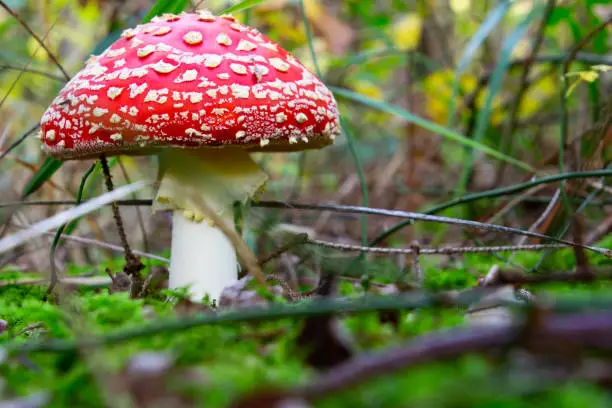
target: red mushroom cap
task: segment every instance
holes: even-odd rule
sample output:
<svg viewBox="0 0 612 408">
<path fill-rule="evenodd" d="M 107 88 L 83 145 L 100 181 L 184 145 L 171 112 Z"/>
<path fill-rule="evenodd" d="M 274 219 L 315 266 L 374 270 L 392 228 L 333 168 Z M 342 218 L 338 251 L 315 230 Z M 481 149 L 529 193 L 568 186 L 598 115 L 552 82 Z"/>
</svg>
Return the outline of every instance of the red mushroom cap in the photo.
<svg viewBox="0 0 612 408">
<path fill-rule="evenodd" d="M 178 147 L 237 146 L 253 151 L 292 151 L 323 147 L 333 142 L 334 137 L 340 132 L 337 106 L 332 94 L 322 82 L 286 51 L 256 30 L 237 22 L 230 16 L 215 17 L 206 10 L 191 14 L 166 15 L 123 32 L 122 37 L 99 56 L 90 58 L 87 64 L 62 90 L 42 117 L 41 124 L 43 149 L 59 159 L 75 159 L 90 156 L 149 152 L 156 147 Z"/>
</svg>

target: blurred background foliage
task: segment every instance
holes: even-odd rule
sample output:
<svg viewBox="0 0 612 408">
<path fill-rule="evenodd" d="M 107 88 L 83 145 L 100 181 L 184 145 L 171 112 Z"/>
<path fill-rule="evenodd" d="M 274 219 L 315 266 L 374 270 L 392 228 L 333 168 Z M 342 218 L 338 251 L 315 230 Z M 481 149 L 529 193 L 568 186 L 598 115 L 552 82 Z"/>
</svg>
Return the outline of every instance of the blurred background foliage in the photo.
<svg viewBox="0 0 612 408">
<path fill-rule="evenodd" d="M 318 203 L 332 202 L 411 211 L 427 211 L 465 193 L 484 192 L 561 171 L 601 170 L 609 160 L 610 127 L 601 125 L 609 116 L 611 26 L 594 31 L 612 16 L 610 0 L 413 0 L 266 0 L 234 14 L 240 21 L 256 27 L 290 51 L 337 92 L 345 133 L 332 148 L 304 154 L 257 155 L 272 179 L 263 198 Z M 106 369 L 114 370 L 136 351 L 149 348 L 178 349 L 178 361 L 205 361 L 209 367 L 203 393 L 212 406 L 224 406 L 232 394 L 253 388 L 258 380 L 277 385 L 300 382 L 311 374 L 284 346 L 293 340 L 295 327 L 272 348 L 248 339 L 219 360 L 195 344 L 211 346 L 244 335 L 242 328 L 217 327 L 175 337 L 168 335 L 117 348 Z M 12 0 L 4 2 L 40 37 L 70 76 L 79 71 L 89 55 L 101 53 L 124 29 L 138 24 L 155 4 L 152 0 Z M 3 151 L 35 124 L 67 79 L 37 42 L 12 15 L 0 9 L 0 147 Z M 426 367 L 394 382 L 378 383 L 360 393 L 342 396 L 354 406 L 372 406 L 384 400 L 386 406 L 404 406 L 410 402 L 419 406 L 526 406 L 500 392 L 484 360 L 467 358 L 458 364 Z M 277 227 L 298 226 L 326 240 L 351 244 L 369 242 L 397 224 L 397 219 L 322 212 L 290 212 L 253 208 L 248 211 L 244 238 L 259 255 L 278 248 Z M 0 160 L 0 203 L 19 200 L 34 176 L 44 181 L 28 200 L 75 199 L 83 176 L 93 162 L 69 162 L 49 172 L 36 137 L 30 137 Z M 529 229 L 549 204 L 557 186 L 552 184 L 522 197 L 493 195 L 484 199 L 443 209 L 437 213 Z M 612 215 L 608 191 L 594 195 L 592 185 L 578 184 L 561 209 L 536 228 L 537 232 L 560 236 L 566 233 L 574 210 L 583 203 L 584 240 L 598 242 L 612 229 Z M 147 312 L 161 317 L 175 314 L 174 306 L 155 300 L 137 302 L 104 293 L 84 298 L 78 306 L 94 316 L 87 329 L 100 334 L 111 328 L 130 328 L 147 321 Z M 344 322 L 363 350 L 382 348 L 432 329 L 460 324 L 461 314 L 453 309 L 444 315 L 407 313 L 398 333 L 378 321 L 350 317 Z M 31 392 L 46 381 L 58 381 L 58 406 L 81 406 L 93 386 L 85 366 L 71 367 L 73 356 L 65 355 L 49 363 L 73 376 L 58 380 L 56 371 L 22 373 L 14 366 L 5 369 L 17 394 Z M 499 254 L 423 258 L 426 288 L 434 291 L 469 287 L 495 263 L 510 264 Z M 47 324 L 45 336 L 71 338 L 75 336 L 56 307 L 37 301 L 43 294 L 36 288 L 10 288 L 3 292 L 3 317 L 20 328 L 39 320 Z M 417 239 L 421 244 L 470 245 L 518 243 L 519 237 L 470 231 L 434 224 L 418 224 L 384 239 L 384 245 L 405 247 Z M 130 241 L 136 249 L 168 256 L 170 219 L 164 214 L 151 215 L 147 208 L 122 207 Z M 76 275 L 120 269 L 121 257 L 109 250 L 67 242 L 53 254 L 61 272 Z M 48 274 L 51 236 L 44 236 L 2 257 L 2 279 L 9 282 Z M 560 395 L 545 388 L 534 390 L 524 385 L 507 391 L 514 396 L 532 393 L 538 406 L 609 406 L 609 396 L 581 383 L 568 386 Z M 156 177 L 155 158 L 121 157 L 110 162 L 117 185 Z M 118 242 L 110 210 L 105 208 L 71 227 L 68 233 L 107 242 Z M 311 274 L 320 268 L 345 272 L 351 256 L 309 247 L 302 250 L 297 268 Z M 518 254 L 511 265 L 527 270 L 571 269 L 576 263 L 570 250 L 545 256 L 538 253 Z M 67 207 L 0 207 L 0 221 L 11 220 L 8 231 L 16 231 Z M 410 257 L 368 257 L 367 272 L 382 282 L 405 279 Z M 203 6 L 217 13 L 240 2 L 217 0 L 164 2 L 189 11 Z M 84 188 L 84 200 L 104 192 L 100 168 L 95 167 Z M 455 134 L 487 146 L 499 156 L 468 149 Z M 349 297 L 363 292 L 345 281 L 340 289 Z M 389 388 L 421 390 L 409 396 L 391 392 Z M 501 154 L 515 159 L 522 167 L 499 160 Z M 594 265 L 609 265 L 607 258 L 592 257 Z M 273 332 L 283 325 L 274 323 L 262 328 Z M 152 190 L 134 196 L 150 199 Z M 585 41 L 575 55 L 570 53 L 579 42 Z M 69 393 L 82 386 L 88 391 Z M 163 263 L 147 261 L 151 268 Z M 609 239 L 600 244 L 609 248 Z"/>
</svg>

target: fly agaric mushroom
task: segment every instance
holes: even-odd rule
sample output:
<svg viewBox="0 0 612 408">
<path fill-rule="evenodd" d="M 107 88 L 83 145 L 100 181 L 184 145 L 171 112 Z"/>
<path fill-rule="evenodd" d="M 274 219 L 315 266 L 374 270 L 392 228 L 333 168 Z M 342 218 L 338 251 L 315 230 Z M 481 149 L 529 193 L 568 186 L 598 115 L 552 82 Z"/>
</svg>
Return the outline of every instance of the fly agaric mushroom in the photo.
<svg viewBox="0 0 612 408">
<path fill-rule="evenodd" d="M 337 106 L 332 94 L 325 85 L 286 51 L 256 30 L 240 23 L 228 15 L 218 17 L 205 10 L 190 14 L 166 15 L 155 18 L 150 22 L 124 31 L 121 37 L 99 56 L 92 56 L 84 67 L 62 90 L 42 117 L 41 126 L 43 149 L 55 158 L 67 160 L 119 154 L 157 154 L 160 160 L 159 185 L 153 210 L 173 210 L 172 250 L 169 284 L 171 288 L 190 285 L 191 296 L 201 299 L 205 294 L 216 300 L 225 286 L 237 278 L 238 267 L 234 248 L 217 226 L 197 209 L 197 205 L 180 193 L 183 186 L 193 190 L 223 220 L 231 226 L 233 202 L 245 202 L 264 186 L 267 176 L 250 157 L 250 152 L 290 152 L 329 146 L 340 132 Z"/>
</svg>

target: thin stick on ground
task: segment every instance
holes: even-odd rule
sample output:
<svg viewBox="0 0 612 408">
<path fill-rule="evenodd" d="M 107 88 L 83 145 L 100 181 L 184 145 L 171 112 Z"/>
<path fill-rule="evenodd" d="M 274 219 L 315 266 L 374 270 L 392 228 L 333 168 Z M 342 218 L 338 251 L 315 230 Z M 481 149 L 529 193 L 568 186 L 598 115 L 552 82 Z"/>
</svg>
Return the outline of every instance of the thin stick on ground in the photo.
<svg viewBox="0 0 612 408">
<path fill-rule="evenodd" d="M 0 0 L 0 6 L 6 10 L 12 17 L 16 19 L 23 28 L 38 42 L 41 47 L 45 50 L 49 57 L 62 73 L 65 79 L 69 81 L 70 76 L 65 70 L 59 62 L 57 58 L 49 49 L 44 43 L 44 40 L 39 37 L 36 33 L 35 34 L 26 22 L 20 17 L 18 13 L 14 12 L 4 1 Z"/>
<path fill-rule="evenodd" d="M 4 63 L 0 63 L 0 70 L 13 70 L 20 71 L 26 73 L 42 76 L 51 79 L 55 80 L 59 82 L 64 82 L 67 80 L 63 76 L 57 75 L 47 72 L 35 69 L 19 67 L 14 65 Z"/>
<path fill-rule="evenodd" d="M 94 246 L 116 252 L 124 253 L 125 250 L 123 246 L 109 243 L 90 238 L 79 236 L 65 234 L 61 234 L 60 238 L 67 241 L 70 241 L 84 245 L 90 246 Z M 137 256 L 159 261 L 167 264 L 171 263 L 169 259 L 150 253 L 133 250 L 132 252 Z M 13 223 L 10 226 L 20 228 L 28 228 L 31 226 L 29 225 Z M 53 237 L 57 234 L 54 232 L 45 232 L 44 235 Z"/>
<path fill-rule="evenodd" d="M 557 206 L 558 200 L 559 202 L 561 192 L 557 188 L 553 197 L 548 205 L 543 212 L 538 218 L 530 227 L 528 231 L 533 232 L 537 230 L 549 217 L 550 215 Z M 524 245 L 529 238 L 523 235 L 519 240 L 518 245 Z M 513 260 L 517 252 L 513 252 L 508 259 L 506 266 L 508 266 Z"/>
<path fill-rule="evenodd" d="M 141 210 L 139 206 L 135 206 L 135 210 L 137 215 L 138 222 L 141 230 L 142 240 L 144 252 L 149 253 L 149 244 L 147 236 L 146 228 L 143 215 Z M 126 183 L 131 184 L 132 182 L 126 169 L 123 163 L 119 157 L 118 159 L 118 163 L 121 170 Z M 133 195 L 133 198 L 136 199 L 136 195 Z"/>
<path fill-rule="evenodd" d="M 23 141 L 38 129 L 40 125 L 38 124 L 37 124 L 33 126 L 23 134 L 15 141 L 4 151 L 0 154 L 0 160 L 4 158 L 4 157 L 15 149 L 23 143 Z"/>
<path fill-rule="evenodd" d="M 121 242 L 124 249 L 126 264 L 123 271 L 132 278 L 132 296 L 136 296 L 141 292 L 142 278 L 139 273 L 144 267 L 140 259 L 135 256 L 130 247 L 126 235 L 124 226 L 117 203 L 114 200 L 111 205 L 112 207 L 113 215 Z M 107 156 L 101 155 L 100 159 L 104 175 L 105 182 L 107 189 L 109 192 L 113 191 L 113 187 L 112 178 L 106 157 Z"/>
<path fill-rule="evenodd" d="M 519 195 L 503 205 L 501 208 L 495 208 L 495 214 L 485 221 L 489 223 L 493 224 L 498 223 L 511 211 L 518 205 L 524 202 L 528 198 L 536 194 L 547 187 L 547 185 L 538 185 L 520 194 Z"/>
</svg>

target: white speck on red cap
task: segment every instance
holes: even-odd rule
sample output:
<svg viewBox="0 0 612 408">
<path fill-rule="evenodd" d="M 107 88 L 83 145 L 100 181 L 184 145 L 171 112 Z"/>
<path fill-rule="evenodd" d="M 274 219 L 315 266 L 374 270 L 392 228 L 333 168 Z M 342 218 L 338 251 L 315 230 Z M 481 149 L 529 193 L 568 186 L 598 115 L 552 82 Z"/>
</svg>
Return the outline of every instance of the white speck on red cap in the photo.
<svg viewBox="0 0 612 408">
<path fill-rule="evenodd" d="M 121 37 L 99 56 L 90 58 L 85 66 L 61 91 L 41 119 L 42 143 L 44 149 L 55 157 L 65 159 L 91 157 L 103 154 L 149 153 L 153 148 L 172 147 L 200 148 L 233 145 L 252 151 L 292 151 L 317 148 L 330 144 L 340 132 L 337 106 L 332 94 L 325 85 L 293 57 L 275 43 L 254 29 L 236 22 L 232 16 L 216 17 L 206 10 L 191 14 L 166 15 L 124 32 Z"/>
</svg>

